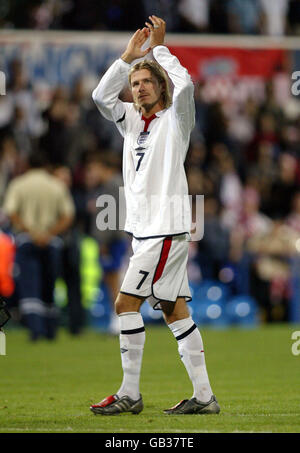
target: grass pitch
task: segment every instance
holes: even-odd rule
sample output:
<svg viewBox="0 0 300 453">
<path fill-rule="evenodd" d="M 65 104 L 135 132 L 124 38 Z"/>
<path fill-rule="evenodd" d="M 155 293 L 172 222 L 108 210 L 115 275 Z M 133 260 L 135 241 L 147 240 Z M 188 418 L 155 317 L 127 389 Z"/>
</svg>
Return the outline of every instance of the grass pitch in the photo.
<svg viewBox="0 0 300 453">
<path fill-rule="evenodd" d="M 72 433 L 76 432 L 97 433 L 150 433 L 283 432 L 300 432 L 300 357 L 292 354 L 292 331 L 300 331 L 300 326 L 285 325 L 267 326 L 252 330 L 231 329 L 227 330 L 217 330 L 201 329 L 206 355 L 206 362 L 212 387 L 221 407 L 221 414 L 207 416 L 203 415 L 169 416 L 163 414 L 162 410 L 175 404 L 180 400 L 191 396 L 192 388 L 184 367 L 178 356 L 176 340 L 165 326 L 147 326 L 146 327 L 146 341 L 141 380 L 141 387 L 145 408 L 139 415 L 125 414 L 113 417 L 95 416 L 89 411 L 89 405 L 118 390 L 122 377 L 118 338 L 92 331 L 87 331 L 79 337 L 72 337 L 62 329 L 55 343 L 41 342 L 34 344 L 28 343 L 26 331 L 7 329 L 7 356 L 0 356 L 1 383 L 0 388 L 0 433 Z"/>
</svg>

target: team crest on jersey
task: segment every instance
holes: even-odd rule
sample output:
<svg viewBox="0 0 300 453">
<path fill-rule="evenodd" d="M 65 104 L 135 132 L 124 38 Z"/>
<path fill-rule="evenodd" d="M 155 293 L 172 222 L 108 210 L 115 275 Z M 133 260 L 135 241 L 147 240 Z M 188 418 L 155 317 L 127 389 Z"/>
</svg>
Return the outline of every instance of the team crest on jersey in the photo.
<svg viewBox="0 0 300 453">
<path fill-rule="evenodd" d="M 138 145 L 142 145 L 145 144 L 146 141 L 150 132 L 151 131 L 147 131 L 145 132 L 141 132 L 137 140 Z"/>
</svg>

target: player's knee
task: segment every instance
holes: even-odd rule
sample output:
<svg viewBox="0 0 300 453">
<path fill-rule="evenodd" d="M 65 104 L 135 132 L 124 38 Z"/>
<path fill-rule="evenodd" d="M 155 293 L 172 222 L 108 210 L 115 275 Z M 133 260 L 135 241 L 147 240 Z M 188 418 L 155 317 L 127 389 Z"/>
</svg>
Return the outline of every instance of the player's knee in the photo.
<svg viewBox="0 0 300 453">
<path fill-rule="evenodd" d="M 161 305 L 164 316 L 165 321 L 168 325 L 176 321 L 189 317 L 190 315 L 186 302 L 184 298 L 178 298 L 176 302 L 177 303 L 167 302 L 161 302 Z"/>
<path fill-rule="evenodd" d="M 115 310 L 117 314 L 119 314 L 127 312 L 131 312 L 135 311 L 138 312 L 142 303 L 144 301 L 135 297 L 125 295 L 120 293 L 117 298 L 115 302 Z"/>
<path fill-rule="evenodd" d="M 126 304 L 124 304 L 124 302 L 118 298 L 117 298 L 115 302 L 115 310 L 116 314 L 118 314 L 122 313 L 126 311 Z"/>
</svg>

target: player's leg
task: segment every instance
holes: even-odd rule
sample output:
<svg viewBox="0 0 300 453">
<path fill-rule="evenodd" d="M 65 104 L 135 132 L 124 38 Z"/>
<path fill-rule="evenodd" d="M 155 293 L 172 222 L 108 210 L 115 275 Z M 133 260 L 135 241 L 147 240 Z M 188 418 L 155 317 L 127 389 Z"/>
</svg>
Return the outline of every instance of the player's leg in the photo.
<svg viewBox="0 0 300 453">
<path fill-rule="evenodd" d="M 139 389 L 139 384 L 145 337 L 145 331 L 143 319 L 141 314 L 139 311 L 144 299 L 129 295 L 119 293 L 116 302 L 116 312 L 119 317 L 120 333 L 120 346 L 123 374 L 123 380 L 117 394 L 120 397 L 127 395 L 136 401 L 140 396 Z"/>
<path fill-rule="evenodd" d="M 172 332 L 178 343 L 178 350 L 182 361 L 187 371 L 193 386 L 193 394 L 191 399 L 180 403 L 176 407 L 166 411 L 166 413 L 218 413 L 220 409 L 216 401 L 211 388 L 206 368 L 203 343 L 201 335 L 189 312 L 185 299 L 184 297 L 178 297 L 176 303 L 168 302 L 161 302 L 161 306 L 164 314 L 165 321 Z"/>
<path fill-rule="evenodd" d="M 139 413 L 143 408 L 142 398 L 139 391 L 139 384 L 145 338 L 145 330 L 142 316 L 139 311 L 145 298 L 119 293 L 115 303 L 115 308 L 116 312 L 119 317 L 120 329 L 120 347 L 123 372 L 123 379 L 120 387 L 116 394 L 110 396 L 96 405 L 91 406 L 91 410 L 96 414 L 109 415 L 124 412 L 128 412 Z"/>
<path fill-rule="evenodd" d="M 178 350 L 181 358 L 186 368 L 193 385 L 194 390 L 193 397 L 195 397 L 201 401 L 205 402 L 209 401 L 213 393 L 212 392 L 208 377 L 205 363 L 203 343 L 200 332 L 190 315 L 185 299 L 181 297 L 177 299 L 176 303 L 165 302 L 161 302 L 161 304 L 165 320 L 168 326 L 174 335 L 178 343 Z"/>
</svg>

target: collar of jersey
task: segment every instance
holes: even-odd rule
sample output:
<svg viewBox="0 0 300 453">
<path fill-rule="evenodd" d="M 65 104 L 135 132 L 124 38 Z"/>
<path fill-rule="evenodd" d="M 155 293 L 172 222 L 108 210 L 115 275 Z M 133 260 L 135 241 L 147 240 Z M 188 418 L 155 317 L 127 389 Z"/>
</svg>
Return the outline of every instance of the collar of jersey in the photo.
<svg viewBox="0 0 300 453">
<path fill-rule="evenodd" d="M 162 114 L 168 109 L 164 109 L 160 111 L 155 113 L 156 117 L 158 117 L 162 116 Z M 141 111 L 139 112 L 140 114 L 141 119 L 143 115 Z"/>
</svg>

